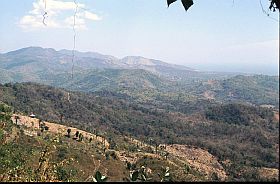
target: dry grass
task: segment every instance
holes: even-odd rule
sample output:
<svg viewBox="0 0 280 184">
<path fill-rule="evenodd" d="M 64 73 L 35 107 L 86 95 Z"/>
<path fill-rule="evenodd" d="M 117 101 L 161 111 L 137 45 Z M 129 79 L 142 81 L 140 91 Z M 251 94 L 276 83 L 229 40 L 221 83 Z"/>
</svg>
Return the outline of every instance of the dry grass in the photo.
<svg viewBox="0 0 280 184">
<path fill-rule="evenodd" d="M 207 179 L 211 178 L 212 173 L 216 172 L 218 176 L 221 181 L 225 181 L 227 177 L 226 173 L 224 169 L 218 161 L 217 158 L 212 155 L 207 151 L 200 148 L 190 147 L 192 146 L 173 144 L 175 145 L 168 145 L 166 148 L 168 152 L 174 155 L 178 158 L 179 158 L 183 161 L 187 162 L 190 166 L 199 172 L 204 174 Z"/>
<path fill-rule="evenodd" d="M 101 142 L 102 144 L 103 138 L 94 134 L 81 130 L 77 128 L 65 126 L 66 125 L 61 125 L 56 123 L 52 123 L 44 121 L 45 125 L 49 127 L 49 129 L 48 131 L 52 133 L 62 135 L 66 135 L 67 133 L 67 129 L 71 129 L 72 136 L 77 131 L 78 131 L 84 135 L 84 138 L 88 139 L 91 137 L 99 142 Z M 32 135 L 36 135 L 36 132 L 40 129 L 39 126 L 39 119 L 35 118 L 33 118 L 17 114 L 15 114 L 12 116 L 12 120 L 14 123 L 16 122 L 15 117 L 18 116 L 19 118 L 18 123 L 27 127 L 33 129 L 33 131 L 24 131 L 31 136 Z M 105 138 L 105 144 L 106 148 L 109 148 L 109 143 Z"/>
</svg>

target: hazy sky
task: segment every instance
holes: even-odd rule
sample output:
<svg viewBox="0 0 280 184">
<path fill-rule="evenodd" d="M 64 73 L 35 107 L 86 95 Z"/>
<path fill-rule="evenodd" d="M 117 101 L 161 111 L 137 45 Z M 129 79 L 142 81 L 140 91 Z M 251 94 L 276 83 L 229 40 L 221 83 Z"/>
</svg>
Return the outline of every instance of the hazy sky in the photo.
<svg viewBox="0 0 280 184">
<path fill-rule="evenodd" d="M 271 13 L 270 18 L 263 13 L 259 0 L 194 0 L 194 5 L 186 13 L 180 2 L 176 2 L 167 9 L 166 0 L 76 0 L 79 6 L 76 20 L 77 26 L 76 49 L 80 51 L 94 51 L 115 56 L 119 58 L 130 55 L 144 56 L 149 58 L 158 59 L 171 63 L 181 64 L 203 70 L 250 72 L 269 74 L 278 74 L 279 58 L 279 26 L 278 13 Z M 73 32 L 72 28 L 75 5 L 71 0 L 0 0 L 0 53 L 30 46 L 38 46 L 58 49 L 73 49 Z M 46 27 L 42 22 L 46 2 L 48 16 L 45 21 Z M 269 0 L 262 0 L 263 8 L 267 10 Z"/>
</svg>

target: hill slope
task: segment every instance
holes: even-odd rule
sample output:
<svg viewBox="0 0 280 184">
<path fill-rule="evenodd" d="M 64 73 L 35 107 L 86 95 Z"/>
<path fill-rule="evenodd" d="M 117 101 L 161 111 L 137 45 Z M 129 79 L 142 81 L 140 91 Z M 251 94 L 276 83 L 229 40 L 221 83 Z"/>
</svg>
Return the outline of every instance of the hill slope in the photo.
<svg viewBox="0 0 280 184">
<path fill-rule="evenodd" d="M 130 70 L 126 69 L 104 69 L 100 70 L 89 70 L 77 73 L 75 73 L 73 80 L 70 75 L 64 74 L 52 76 L 49 76 L 49 78 L 51 85 L 61 87 L 72 90 L 79 91 L 89 92 L 106 90 L 113 91 L 117 91 L 121 89 L 135 90 L 144 89 L 155 89 L 162 90 L 172 82 L 162 78 L 145 70 L 133 69 Z"/>
<path fill-rule="evenodd" d="M 42 74 L 46 75 L 50 75 L 65 72 L 70 72 L 72 69 L 72 51 L 66 50 L 57 51 L 53 49 L 46 49 L 39 47 L 29 47 L 9 52 L 1 55 L 0 60 L 0 68 L 9 71 L 17 72 L 23 74 L 30 73 L 37 76 L 38 79 Z M 132 56 L 121 59 L 118 59 L 112 56 L 103 55 L 98 53 L 88 52 L 84 52 L 86 53 L 75 51 L 75 60 L 74 67 L 75 71 L 80 71 L 90 69 L 102 69 L 106 68 L 117 69 L 144 69 L 151 72 L 165 76 L 175 76 L 180 73 L 183 74 L 185 71 L 187 74 L 192 73 L 197 74 L 194 70 L 187 67 L 170 64 L 161 61 L 149 59 L 141 57 L 134 57 Z"/>
<path fill-rule="evenodd" d="M 240 75 L 222 80 L 209 80 L 206 82 L 202 82 L 196 86 L 192 89 L 192 93 L 203 96 L 207 98 L 223 101 L 236 101 L 242 103 L 251 103 L 257 105 L 264 105 L 262 104 L 273 105 L 279 109 L 279 77 L 277 76 L 256 75 L 252 76 L 247 76 Z"/>
<path fill-rule="evenodd" d="M 127 140 L 124 143 L 118 142 L 118 150 L 108 149 L 95 135 L 77 129 L 72 127 L 68 127 L 53 123 L 46 122 L 35 118 L 31 118 L 17 114 L 12 116 L 12 122 L 10 119 L 12 111 L 9 107 L 0 102 L 0 156 L 1 160 L 0 177 L 1 181 L 65 181 L 94 181 L 96 171 L 101 171 L 107 177 L 109 181 L 130 181 L 129 175 L 129 171 L 135 172 L 139 168 L 145 166 L 145 174 L 150 178 L 149 181 L 160 181 L 164 176 L 161 167 L 170 167 L 170 177 L 166 178 L 170 181 L 204 181 L 219 180 L 224 181 L 227 177 L 223 168 L 218 162 L 216 158 L 204 150 L 195 148 L 189 146 L 171 145 L 165 150 L 159 150 L 157 155 L 154 153 L 155 147 L 145 144 L 137 140 L 133 140 L 126 137 L 122 137 Z M 191 158 L 180 157 L 172 150 L 173 146 L 178 147 L 183 147 L 189 157 L 195 156 L 199 158 L 195 160 Z M 84 135 L 84 139 L 77 139 L 74 131 L 78 131 Z M 169 155 L 168 161 L 162 153 L 166 153 L 168 150 Z M 71 129 L 72 133 L 66 133 L 66 129 Z M 137 146 L 137 152 L 130 149 Z M 201 162 L 203 158 L 208 158 L 206 162 Z M 130 147 L 129 149 L 121 146 L 123 144 Z M 49 129 L 41 128 L 39 124 Z M 181 169 L 187 166 L 187 170 Z M 215 179 L 211 176 L 215 173 Z M 150 150 L 148 153 L 144 150 Z M 184 156 L 184 153 L 179 156 Z"/>
<path fill-rule="evenodd" d="M 241 109 L 244 117 L 237 123 L 232 123 L 226 119 L 220 119 L 214 118 L 225 116 L 234 122 L 235 114 L 230 114 L 232 107 L 220 107 L 221 111 L 213 111 L 220 108 L 205 108 L 195 112 L 191 115 L 170 111 L 164 108 L 160 109 L 155 106 L 146 106 L 143 104 L 136 104 L 128 98 L 118 98 L 117 94 L 111 93 L 86 94 L 77 92 L 70 94 L 70 100 L 68 100 L 68 92 L 61 89 L 56 89 L 52 87 L 26 83 L 28 84 L 18 84 L 12 85 L 8 84 L 0 87 L 0 100 L 15 107 L 17 111 L 20 111 L 28 114 L 33 112 L 41 118 L 45 120 L 58 122 L 62 120 L 63 124 L 71 125 L 91 132 L 95 130 L 104 131 L 118 139 L 117 137 L 130 134 L 147 143 L 152 143 L 153 145 L 164 144 L 180 144 L 197 146 L 206 150 L 218 158 L 219 163 L 224 167 L 231 180 L 258 180 L 258 179 L 248 175 L 243 170 L 256 167 L 277 168 L 279 161 L 279 121 L 273 117 L 274 113 L 271 109 L 236 104 L 234 108 Z M 146 139 L 151 136 L 152 140 Z M 230 109 L 227 111 L 222 111 L 224 109 Z"/>
<path fill-rule="evenodd" d="M 75 52 L 75 59 L 73 77 L 72 76 L 72 52 L 67 50 L 57 51 L 53 49 L 46 49 L 38 47 L 29 47 L 6 53 L 0 56 L 0 83 L 13 82 L 25 82 L 27 81 L 40 83 L 78 91 L 89 92 L 106 90 L 121 93 L 137 99 L 138 102 L 157 102 L 163 104 L 167 103 L 171 100 L 173 104 L 177 104 L 184 103 L 188 100 L 195 100 L 199 99 L 226 102 L 234 101 L 254 104 L 259 105 L 274 105 L 277 109 L 279 105 L 278 99 L 279 93 L 279 80 L 277 76 L 233 76 L 236 74 L 199 72 L 187 67 L 170 64 L 161 61 L 139 57 L 131 56 L 120 59 L 114 57 L 91 52 Z"/>
</svg>

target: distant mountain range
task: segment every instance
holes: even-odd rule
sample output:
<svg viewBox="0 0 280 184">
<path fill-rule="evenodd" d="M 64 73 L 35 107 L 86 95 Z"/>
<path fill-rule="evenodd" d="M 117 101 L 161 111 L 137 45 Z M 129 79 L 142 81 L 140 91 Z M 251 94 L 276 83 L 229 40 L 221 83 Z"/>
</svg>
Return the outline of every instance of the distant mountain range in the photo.
<svg viewBox="0 0 280 184">
<path fill-rule="evenodd" d="M 47 80 L 49 76 L 51 76 L 63 73 L 72 73 L 72 68 L 74 65 L 74 72 L 84 72 L 85 70 L 100 69 L 142 69 L 153 73 L 153 74 L 167 78 L 171 80 L 180 80 L 199 79 L 211 76 L 212 77 L 231 76 L 234 74 L 224 73 L 217 73 L 199 72 L 191 68 L 183 66 L 171 64 L 162 61 L 136 56 L 130 56 L 120 59 L 108 55 L 104 55 L 94 52 L 82 52 L 74 51 L 74 61 L 72 57 L 73 53 L 69 50 L 63 50 L 57 51 L 51 48 L 31 47 L 27 47 L 0 55 L 1 82 L 21 82 L 25 81 L 40 82 Z"/>
<path fill-rule="evenodd" d="M 17 82 L 35 82 L 49 85 L 76 91 L 92 92 L 97 91 L 111 91 L 127 95 L 145 103 L 149 101 L 160 103 L 167 101 L 174 100 L 174 104 L 201 99 L 211 100 L 223 102 L 236 101 L 247 103 L 260 105 L 265 104 L 278 106 L 279 86 L 279 81 L 278 76 L 269 76 L 257 75 L 253 76 L 247 75 L 240 75 L 233 73 L 204 72 L 183 66 L 171 64 L 162 61 L 136 56 L 130 56 L 120 59 L 108 55 L 104 55 L 94 52 L 81 52 L 75 51 L 74 56 L 74 63 L 72 61 L 72 51 L 68 50 L 63 50 L 57 51 L 53 49 L 46 49 L 39 47 L 28 47 L 0 55 L 0 83 Z M 73 77 L 71 71 L 74 64 Z"/>
<path fill-rule="evenodd" d="M 153 73 L 165 76 L 172 76 L 177 73 L 188 73 L 190 72 L 195 73 L 195 70 L 187 67 L 170 64 L 161 61 L 149 59 L 142 57 L 129 56 L 122 59 L 119 59 L 112 56 L 104 55 L 98 53 L 92 52 L 82 52 L 74 51 L 74 59 L 72 64 L 72 57 L 73 53 L 69 50 L 63 50 L 57 51 L 53 49 L 46 49 L 39 47 L 29 47 L 9 52 L 0 56 L 0 69 L 8 71 L 14 73 L 19 73 L 23 75 L 23 80 L 28 76 L 33 76 L 34 79 L 39 79 L 42 73 L 47 74 L 57 74 L 63 72 L 71 72 L 72 65 L 74 65 L 74 71 L 81 71 L 89 69 L 102 69 L 106 68 L 115 69 L 142 69 L 153 72 Z M 9 76 L 13 75 L 10 72 Z"/>
</svg>

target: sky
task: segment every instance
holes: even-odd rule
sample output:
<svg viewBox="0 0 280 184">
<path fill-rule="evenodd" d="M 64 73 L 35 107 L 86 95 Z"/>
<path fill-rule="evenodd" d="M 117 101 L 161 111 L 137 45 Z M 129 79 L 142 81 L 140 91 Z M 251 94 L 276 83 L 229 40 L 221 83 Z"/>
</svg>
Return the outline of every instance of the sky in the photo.
<svg viewBox="0 0 280 184">
<path fill-rule="evenodd" d="M 256 73 L 260 74 L 279 75 L 279 12 L 271 12 L 269 17 L 261 9 L 268 10 L 268 0 L 194 0 L 194 5 L 186 12 L 179 1 L 167 8 L 166 0 L 75 0 L 60 0 L 0 0 L 0 54 L 25 47 L 36 46 L 57 49 L 73 49 L 73 27 L 74 15 L 76 11 L 75 22 L 76 41 L 75 49 L 81 51 L 92 51 L 121 58 L 127 56 L 140 56 L 164 61 L 170 63 L 183 65 L 200 70 L 234 72 Z M 44 22 L 42 16 L 47 13 Z"/>
</svg>

